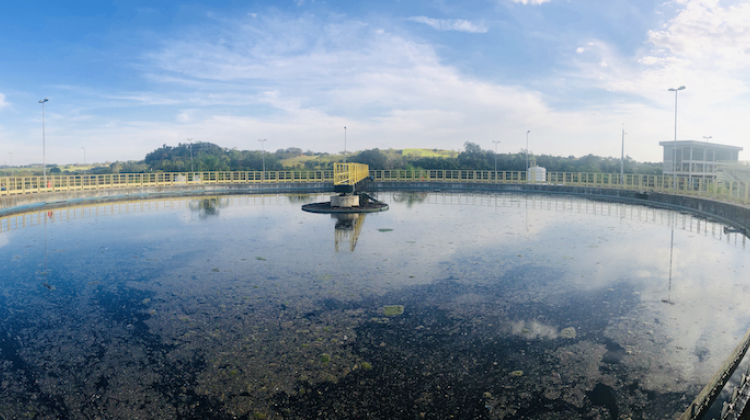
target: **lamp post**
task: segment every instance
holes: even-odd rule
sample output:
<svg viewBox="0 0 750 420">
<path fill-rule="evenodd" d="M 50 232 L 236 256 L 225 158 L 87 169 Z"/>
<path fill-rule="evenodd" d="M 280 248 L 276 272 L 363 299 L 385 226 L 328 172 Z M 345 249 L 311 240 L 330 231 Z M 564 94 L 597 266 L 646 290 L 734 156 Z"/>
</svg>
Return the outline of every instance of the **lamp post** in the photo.
<svg viewBox="0 0 750 420">
<path fill-rule="evenodd" d="M 86 162 L 85 147 L 81 147 L 83 150 L 83 154 L 84 160 L 83 158 L 84 174 L 84 179 L 85 181 L 86 173 Z"/>
<path fill-rule="evenodd" d="M 10 166 L 12 169 L 13 164 L 12 163 L 12 158 L 13 152 L 8 152 L 8 153 L 10 156 Z M 12 171 L 11 169 L 11 173 L 12 175 Z"/>
<path fill-rule="evenodd" d="M 622 133 L 621 154 L 621 171 L 620 184 L 623 185 L 624 183 L 624 137 L 626 133 L 625 134 L 624 127 L 624 123 L 623 125 Z"/>
<path fill-rule="evenodd" d="M 259 143 L 260 141 L 262 146 L 262 151 L 263 169 L 263 173 L 262 175 L 264 180 L 265 178 L 265 159 L 264 144 L 267 139 L 258 139 Z"/>
<path fill-rule="evenodd" d="M 526 161 L 527 165 L 526 166 L 527 176 L 528 178 L 529 162 L 529 136 L 530 130 L 527 130 L 526 143 Z"/>
<path fill-rule="evenodd" d="M 498 141 L 493 141 L 493 142 L 495 145 L 495 153 L 494 157 L 495 165 L 495 172 L 497 172 L 497 145 L 502 142 Z"/>
<path fill-rule="evenodd" d="M 344 158 L 344 163 L 346 163 L 347 148 L 346 141 L 347 140 L 346 131 L 347 130 L 346 126 L 344 126 L 345 138 Z"/>
<path fill-rule="evenodd" d="M 675 113 L 674 136 L 673 159 L 673 189 L 677 189 L 677 184 L 676 180 L 677 176 L 676 170 L 677 146 L 677 92 L 686 89 L 685 85 L 678 88 L 671 88 L 667 90 L 675 92 Z"/>
<path fill-rule="evenodd" d="M 41 100 L 37 101 L 43 105 L 43 175 L 45 188 L 47 187 L 46 168 L 46 155 L 45 132 L 45 103 L 49 101 L 48 97 Z"/>
<path fill-rule="evenodd" d="M 188 138 L 190 155 L 191 161 L 191 172 L 194 172 L 193 156 L 192 151 L 192 138 Z"/>
<path fill-rule="evenodd" d="M 712 136 L 703 136 L 704 139 L 707 143 L 709 139 L 712 139 Z"/>
</svg>

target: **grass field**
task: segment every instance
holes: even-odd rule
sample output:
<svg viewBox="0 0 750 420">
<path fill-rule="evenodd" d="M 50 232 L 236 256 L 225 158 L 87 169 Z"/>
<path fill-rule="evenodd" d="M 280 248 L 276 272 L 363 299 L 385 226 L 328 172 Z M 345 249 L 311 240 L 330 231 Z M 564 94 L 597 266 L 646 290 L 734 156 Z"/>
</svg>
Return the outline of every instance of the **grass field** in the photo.
<svg viewBox="0 0 750 420">
<path fill-rule="evenodd" d="M 402 156 L 407 156 L 416 158 L 429 157 L 442 157 L 446 158 L 455 157 L 456 152 L 448 150 L 436 149 L 418 149 L 413 148 L 409 149 L 402 149 L 401 152 Z"/>
</svg>

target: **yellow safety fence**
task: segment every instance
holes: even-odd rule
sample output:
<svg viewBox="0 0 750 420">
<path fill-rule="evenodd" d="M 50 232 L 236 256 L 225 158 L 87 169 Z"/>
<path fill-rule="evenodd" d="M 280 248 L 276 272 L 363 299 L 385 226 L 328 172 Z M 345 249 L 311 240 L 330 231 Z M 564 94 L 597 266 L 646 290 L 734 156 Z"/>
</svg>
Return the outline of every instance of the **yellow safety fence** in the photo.
<svg viewBox="0 0 750 420">
<path fill-rule="evenodd" d="M 167 173 L 138 173 L 94 175 L 52 176 L 43 177 L 0 177 L 0 195 L 87 190 L 94 189 L 131 188 L 170 185 L 178 186 L 182 185 L 252 183 L 328 182 L 333 182 L 333 171 L 254 171 Z"/>
<path fill-rule="evenodd" d="M 369 176 L 369 166 L 365 164 L 353 163 L 334 163 L 334 185 L 353 185 L 361 181 Z"/>
<path fill-rule="evenodd" d="M 527 179 L 527 171 L 485 171 L 463 170 L 378 170 L 369 172 L 375 181 L 400 182 L 452 182 L 487 183 L 520 183 L 590 187 L 662 192 L 673 194 L 697 196 L 750 205 L 750 182 L 729 182 L 696 178 L 691 179 L 661 175 L 626 174 L 621 178 L 620 174 L 602 173 L 585 173 L 547 172 L 542 180 L 533 180 L 535 174 L 531 174 L 532 179 Z"/>
<path fill-rule="evenodd" d="M 750 205 L 750 183 L 735 181 L 730 182 L 695 178 L 691 179 L 659 175 L 626 174 L 621 180 L 620 174 L 592 173 L 547 172 L 543 180 L 528 180 L 526 171 L 425 170 L 381 170 L 365 171 L 367 165 L 338 163 L 332 171 L 283 171 L 148 173 L 108 174 L 100 175 L 48 176 L 46 185 L 43 177 L 0 177 L 0 196 L 16 194 L 120 188 L 146 187 L 164 185 L 194 185 L 207 184 L 321 182 L 333 182 L 338 185 L 356 183 L 371 175 L 375 181 L 400 182 L 452 182 L 487 183 L 524 183 L 592 187 L 662 192 L 674 194 L 697 196 Z"/>
</svg>

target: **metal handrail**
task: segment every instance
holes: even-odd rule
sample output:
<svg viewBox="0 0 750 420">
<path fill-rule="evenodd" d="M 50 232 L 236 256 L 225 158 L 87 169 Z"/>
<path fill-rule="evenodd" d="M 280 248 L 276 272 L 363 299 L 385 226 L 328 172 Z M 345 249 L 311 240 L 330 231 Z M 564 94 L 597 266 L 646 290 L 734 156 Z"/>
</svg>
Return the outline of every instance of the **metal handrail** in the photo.
<svg viewBox="0 0 750 420">
<path fill-rule="evenodd" d="M 365 164 L 353 163 L 334 163 L 334 185 L 352 185 L 356 184 L 369 176 L 369 166 Z"/>
<path fill-rule="evenodd" d="M 672 194 L 695 196 L 727 201 L 746 205 L 750 203 L 750 182 L 732 181 L 723 181 L 710 179 L 678 177 L 673 184 L 673 177 L 669 175 L 626 174 L 622 177 L 615 173 L 590 173 L 546 172 L 544 181 L 538 181 L 528 178 L 526 171 L 486 171 L 464 170 L 379 170 L 370 172 L 375 181 L 400 182 L 439 182 L 462 183 L 520 183 L 575 186 L 661 192 Z"/>
<path fill-rule="evenodd" d="M 13 176 L 0 177 L 0 196 L 21 194 L 121 188 L 136 188 L 169 185 L 177 186 L 186 185 L 226 183 L 280 183 L 303 182 L 333 182 L 333 170 L 324 171 L 264 171 L 188 172 L 171 173 L 167 172 L 153 173 L 125 173 L 115 174 L 55 176 L 47 175 L 47 185 L 42 177 Z"/>
<path fill-rule="evenodd" d="M 523 183 L 576 186 L 660 192 L 702 197 L 748 205 L 750 201 L 750 182 L 734 181 L 723 181 L 710 179 L 677 177 L 677 182 L 673 184 L 673 177 L 668 175 L 619 174 L 613 173 L 591 173 L 547 172 L 544 181 L 529 179 L 526 171 L 429 170 L 366 170 L 367 165 L 347 163 L 336 163 L 333 171 L 249 171 L 130 173 L 93 175 L 47 176 L 47 186 L 42 177 L 0 177 L 0 196 L 20 194 L 121 188 L 146 187 L 166 185 L 239 184 L 309 182 L 333 182 L 337 185 L 358 182 L 370 175 L 374 181 L 401 182 Z"/>
</svg>

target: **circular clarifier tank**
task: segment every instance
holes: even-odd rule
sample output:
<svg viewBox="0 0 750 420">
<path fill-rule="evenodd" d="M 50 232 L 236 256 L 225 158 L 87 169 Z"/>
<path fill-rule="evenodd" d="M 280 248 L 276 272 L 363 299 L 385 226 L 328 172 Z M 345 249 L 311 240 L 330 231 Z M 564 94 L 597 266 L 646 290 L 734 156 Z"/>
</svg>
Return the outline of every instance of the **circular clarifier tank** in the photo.
<svg viewBox="0 0 750 420">
<path fill-rule="evenodd" d="M 327 201 L 328 195 L 251 195 L 184 197 L 70 206 L 0 217 L 0 349 L 2 418 L 92 418 L 108 412 L 127 418 L 215 418 L 217 412 L 240 418 L 444 418 L 662 418 L 680 413 L 705 385 L 750 326 L 750 284 L 745 274 L 750 257 L 745 237 L 714 221 L 670 210 L 561 195 L 414 193 L 381 193 L 377 198 L 391 208 L 388 212 L 327 217 L 300 211 L 300 205 Z"/>
</svg>

